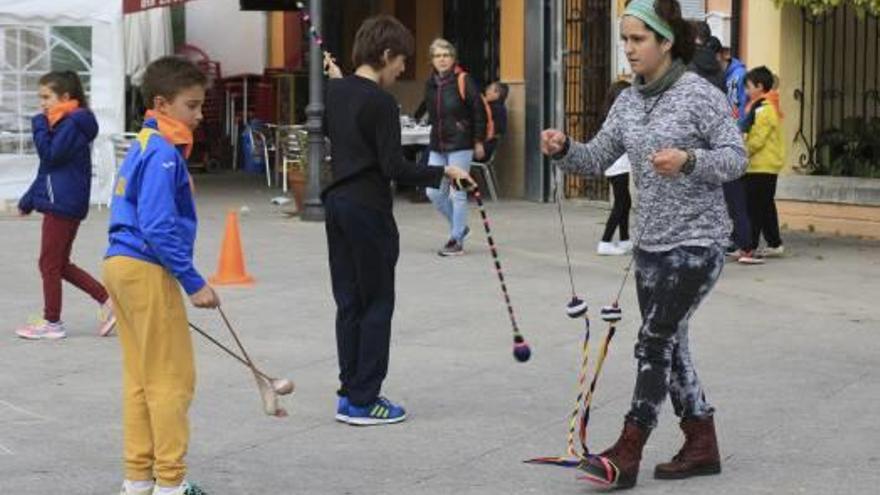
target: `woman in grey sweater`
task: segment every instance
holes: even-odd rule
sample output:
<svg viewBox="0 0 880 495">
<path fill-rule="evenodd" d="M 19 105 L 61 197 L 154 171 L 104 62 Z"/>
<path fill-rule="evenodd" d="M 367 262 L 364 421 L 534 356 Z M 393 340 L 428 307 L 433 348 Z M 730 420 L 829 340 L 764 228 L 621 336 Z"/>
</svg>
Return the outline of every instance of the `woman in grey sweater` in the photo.
<svg viewBox="0 0 880 495">
<path fill-rule="evenodd" d="M 635 0 L 628 2 L 620 27 L 626 55 L 636 76 L 634 86 L 620 94 L 600 132 L 588 143 L 574 142 L 557 129 L 542 132 L 542 149 L 566 172 L 597 176 L 625 152 L 629 155 L 639 196 L 637 245 L 635 251 L 637 295 L 643 320 L 635 350 L 638 367 L 632 402 L 619 440 L 609 449 L 581 464 L 587 479 L 624 488 L 635 485 L 643 446 L 656 423 L 660 408 L 668 393 L 685 436 L 685 444 L 671 462 L 655 466 L 655 478 L 674 479 L 721 472 L 713 418 L 714 409 L 707 401 L 688 348 L 688 321 L 720 276 L 731 226 L 723 196 L 722 184 L 744 174 L 748 155 L 722 92 L 686 69 L 694 51 L 693 35 L 676 0 Z"/>
</svg>

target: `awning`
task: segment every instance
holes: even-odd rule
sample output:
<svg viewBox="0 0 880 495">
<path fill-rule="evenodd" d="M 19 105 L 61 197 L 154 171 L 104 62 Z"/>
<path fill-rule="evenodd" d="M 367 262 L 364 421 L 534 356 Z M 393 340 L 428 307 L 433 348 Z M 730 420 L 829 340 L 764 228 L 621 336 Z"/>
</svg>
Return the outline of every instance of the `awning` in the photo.
<svg viewBox="0 0 880 495">
<path fill-rule="evenodd" d="M 173 44 L 171 20 L 171 14 L 169 9 L 153 9 L 124 16 L 125 48 L 125 71 L 127 75 L 132 77 L 132 84 L 139 86 L 144 71 L 149 63 L 163 56 L 172 54 L 174 50 Z"/>
</svg>

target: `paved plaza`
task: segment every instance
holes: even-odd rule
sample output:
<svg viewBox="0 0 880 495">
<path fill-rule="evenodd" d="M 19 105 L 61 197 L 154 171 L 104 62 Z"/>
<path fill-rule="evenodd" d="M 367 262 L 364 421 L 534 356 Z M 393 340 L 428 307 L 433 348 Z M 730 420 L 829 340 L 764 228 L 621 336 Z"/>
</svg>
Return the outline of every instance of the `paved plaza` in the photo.
<svg viewBox="0 0 880 495">
<path fill-rule="evenodd" d="M 383 392 L 407 406 L 411 417 L 404 424 L 359 429 L 334 422 L 336 358 L 334 319 L 323 224 L 301 222 L 268 201 L 273 195 L 255 178 L 196 176 L 201 220 L 196 260 L 204 276 L 215 272 L 227 209 L 246 207 L 240 218 L 247 267 L 258 283 L 249 289 L 219 288 L 224 308 L 238 328 L 251 354 L 266 371 L 295 379 L 298 393 L 283 400 L 292 416 L 279 420 L 263 416 L 253 381 L 246 370 L 196 335 L 198 385 L 191 415 L 190 477 L 212 494 L 435 495 L 589 494 L 596 489 L 575 479 L 575 470 L 522 464 L 523 459 L 564 453 L 568 414 L 573 403 L 583 324 L 568 319 L 562 310 L 570 294 L 555 205 L 504 201 L 488 205 L 513 303 L 534 355 L 527 364 L 516 363 L 511 356 L 511 331 L 475 208 L 467 256 L 445 260 L 434 253 L 445 240 L 445 226 L 429 204 L 413 204 L 401 196 L 396 206 L 401 242 L 390 373 Z M 761 266 L 727 265 L 720 282 L 691 323 L 692 347 L 711 402 L 716 406 L 724 474 L 679 482 L 653 480 L 653 465 L 674 455 L 681 441 L 670 406 L 646 447 L 637 493 L 650 494 L 873 494 L 880 484 L 880 243 L 783 232 L 789 255 Z M 66 285 L 63 316 L 71 336 L 59 342 L 28 342 L 15 338 L 13 329 L 42 308 L 37 260 L 40 231 L 39 214 L 23 219 L 0 213 L 0 476 L 1 495 L 105 495 L 117 492 L 121 479 L 121 364 L 117 338 L 96 338 L 96 305 Z M 634 380 L 632 349 L 638 325 L 634 286 L 630 280 L 621 301 L 625 313 L 599 386 L 591 420 L 591 447 L 601 449 L 618 436 Z M 609 302 L 621 280 L 627 258 L 599 258 L 594 252 L 608 210 L 583 203 L 566 203 L 577 288 L 595 310 Z M 76 242 L 74 261 L 96 275 L 106 243 L 107 210 L 93 209 Z M 230 344 L 216 312 L 190 309 L 191 319 Z M 605 333 L 601 322 L 593 322 L 595 343 Z"/>
</svg>

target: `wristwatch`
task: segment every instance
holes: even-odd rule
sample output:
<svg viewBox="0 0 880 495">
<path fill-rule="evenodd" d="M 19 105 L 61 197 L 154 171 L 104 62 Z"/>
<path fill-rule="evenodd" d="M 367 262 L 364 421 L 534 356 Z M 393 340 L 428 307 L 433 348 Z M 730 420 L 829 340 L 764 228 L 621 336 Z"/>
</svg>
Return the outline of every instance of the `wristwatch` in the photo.
<svg viewBox="0 0 880 495">
<path fill-rule="evenodd" d="M 564 158 L 568 153 L 570 149 L 571 143 L 570 138 L 566 135 L 566 139 L 562 149 L 557 153 L 550 157 L 554 160 L 560 160 Z"/>
<path fill-rule="evenodd" d="M 696 163 L 696 156 L 693 150 L 686 150 L 687 158 L 686 162 L 684 164 L 681 169 L 681 173 L 684 175 L 690 175 L 694 170 Z"/>
</svg>

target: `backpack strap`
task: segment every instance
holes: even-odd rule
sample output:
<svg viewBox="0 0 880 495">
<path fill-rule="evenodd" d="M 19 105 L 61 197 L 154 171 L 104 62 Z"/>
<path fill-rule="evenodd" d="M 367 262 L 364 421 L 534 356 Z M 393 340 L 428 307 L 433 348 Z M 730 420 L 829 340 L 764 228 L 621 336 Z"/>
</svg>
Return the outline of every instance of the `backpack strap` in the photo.
<svg viewBox="0 0 880 495">
<path fill-rule="evenodd" d="M 493 139 L 495 135 L 494 128 L 494 121 L 490 106 L 482 95 L 478 95 L 483 106 L 487 118 L 486 139 L 487 141 Z M 457 82 L 459 94 L 465 104 L 467 100 L 466 95 L 466 79 L 468 72 L 462 71 L 457 74 Z"/>
<path fill-rule="evenodd" d="M 462 71 L 458 73 L 457 78 L 458 91 L 462 101 L 466 101 L 466 82 L 467 72 Z"/>
</svg>

